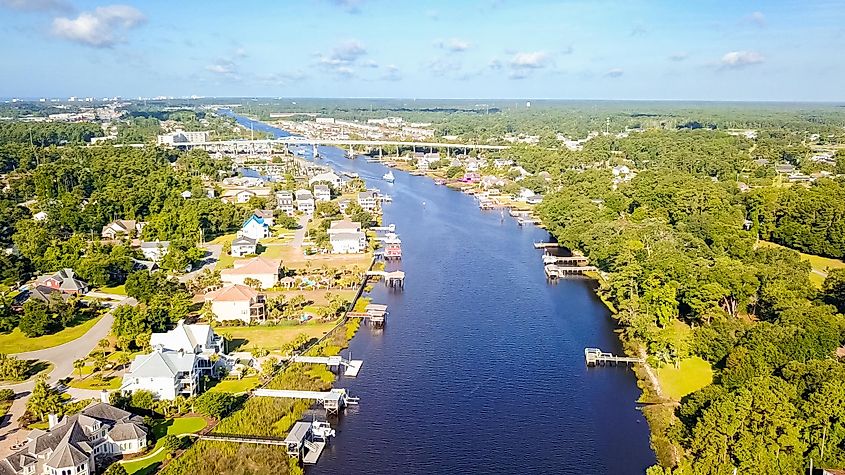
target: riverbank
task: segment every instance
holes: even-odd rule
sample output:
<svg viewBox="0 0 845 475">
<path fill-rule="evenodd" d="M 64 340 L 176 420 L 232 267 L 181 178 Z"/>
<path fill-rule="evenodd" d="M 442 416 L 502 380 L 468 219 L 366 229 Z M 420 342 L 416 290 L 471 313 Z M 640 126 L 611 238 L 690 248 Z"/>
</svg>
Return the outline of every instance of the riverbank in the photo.
<svg viewBox="0 0 845 475">
<path fill-rule="evenodd" d="M 314 475 L 335 473 L 372 474 L 451 472 L 506 472 L 641 474 L 654 461 L 646 425 L 634 404 L 641 392 L 632 373 L 613 368 L 587 369 L 584 364 L 584 346 L 597 346 L 619 354 L 623 350 L 613 332 L 613 322 L 585 279 L 570 279 L 549 287 L 541 269 L 529 264 L 538 258 L 532 242 L 547 240 L 549 235 L 536 227 L 517 227 L 516 220 L 499 218 L 499 213 L 483 213 L 471 197 L 397 171 L 395 184 L 381 180 L 387 168 L 359 156 L 350 161 L 342 150 L 320 146 L 320 163 L 333 166 L 337 171 L 357 174 L 372 187 L 394 199 L 383 206 L 385 220 L 401 229 L 403 246 L 414 251 L 403 256 L 402 269 L 414 278 L 407 280 L 405 292 L 393 292 L 378 284 L 371 290 L 373 300 L 391 306 L 390 322 L 383 330 L 359 332 L 349 345 L 353 354 L 367 362 L 365 372 L 343 385 L 362 400 L 361 410 L 347 411 L 332 446 L 309 471 Z M 521 447 L 522 457 L 512 458 L 512 441 L 524 436 L 526 420 L 544 439 Z M 538 412 L 549 413 L 555 417 L 538 416 Z"/>
</svg>

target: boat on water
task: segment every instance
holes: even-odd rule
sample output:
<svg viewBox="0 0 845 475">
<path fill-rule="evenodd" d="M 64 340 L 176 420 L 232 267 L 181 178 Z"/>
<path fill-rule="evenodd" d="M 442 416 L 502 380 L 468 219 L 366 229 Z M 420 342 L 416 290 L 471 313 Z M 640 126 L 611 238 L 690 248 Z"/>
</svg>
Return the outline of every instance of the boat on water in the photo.
<svg viewBox="0 0 845 475">
<path fill-rule="evenodd" d="M 343 175 L 350 178 L 358 178 L 359 176 L 358 174 L 354 172 L 345 171 L 341 173 L 343 174 Z"/>
<path fill-rule="evenodd" d="M 444 179 L 438 179 L 440 178 L 434 180 L 434 181 L 436 185 L 444 185 L 446 184 L 446 180 Z"/>
<path fill-rule="evenodd" d="M 320 155 L 317 147 L 315 143 L 312 148 L 312 154 L 313 158 L 317 159 L 322 158 Z"/>
<path fill-rule="evenodd" d="M 355 155 L 353 150 L 351 147 L 347 150 L 346 154 L 346 158 L 350 159 L 354 159 L 355 157 Z"/>
<path fill-rule="evenodd" d="M 392 172 L 393 171 L 389 171 L 385 174 L 384 174 L 382 178 L 386 181 L 392 183 L 394 182 L 395 178 Z"/>
</svg>

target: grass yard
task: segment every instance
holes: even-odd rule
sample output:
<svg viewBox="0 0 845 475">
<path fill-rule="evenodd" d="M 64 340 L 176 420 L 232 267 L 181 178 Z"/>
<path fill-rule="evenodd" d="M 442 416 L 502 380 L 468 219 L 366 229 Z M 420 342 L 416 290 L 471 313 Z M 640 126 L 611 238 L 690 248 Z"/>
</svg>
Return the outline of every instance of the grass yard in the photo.
<svg viewBox="0 0 845 475">
<path fill-rule="evenodd" d="M 279 296 L 284 296 L 285 300 L 289 301 L 297 295 L 302 295 L 306 300 L 314 303 L 314 305 L 327 305 L 329 302 L 325 295 L 330 294 L 350 301 L 354 298 L 356 291 L 345 289 L 320 289 L 318 290 L 297 290 L 275 291 L 267 291 L 267 296 L 271 298 Z"/>
<path fill-rule="evenodd" d="M 261 256 L 268 259 L 282 259 L 284 255 L 288 252 L 285 250 L 290 248 L 290 246 L 285 244 L 273 244 L 265 243 L 263 239 L 260 245 L 262 249 L 263 248 L 259 254 Z"/>
<path fill-rule="evenodd" d="M 111 390 L 116 390 L 120 388 L 122 382 L 122 378 L 118 376 L 110 376 L 100 379 L 101 378 L 90 377 L 83 379 L 79 379 L 75 378 L 68 383 L 68 386 L 79 389 L 96 390 L 106 389 Z"/>
<path fill-rule="evenodd" d="M 799 253 L 802 259 L 809 262 L 815 272 L 810 274 L 810 281 L 820 289 L 827 273 L 831 270 L 845 268 L 845 264 L 842 260 L 829 258 L 805 253 L 771 242 L 760 240 L 757 246 L 776 247 L 789 249 Z"/>
<path fill-rule="evenodd" d="M 13 354 L 25 352 L 34 351 L 57 346 L 79 338 L 89 330 L 99 321 L 102 316 L 98 316 L 78 325 L 64 329 L 54 334 L 31 338 L 26 336 L 17 328 L 8 333 L 0 334 L 0 346 L 5 354 Z"/>
<path fill-rule="evenodd" d="M 110 287 L 103 287 L 95 290 L 101 292 L 111 294 L 121 295 L 122 296 L 126 296 L 125 285 L 121 284 L 121 285 Z"/>
<path fill-rule="evenodd" d="M 241 379 L 227 379 L 219 382 L 207 391 L 212 392 L 244 393 L 251 390 L 258 386 L 259 380 L 257 376 L 252 376 L 250 377 L 245 377 Z"/>
<path fill-rule="evenodd" d="M 676 400 L 680 400 L 683 396 L 687 395 L 712 383 L 713 377 L 713 370 L 708 362 L 699 357 L 692 357 L 682 360 L 678 368 L 667 366 L 656 369 L 658 379 L 665 395 Z"/>
<path fill-rule="evenodd" d="M 152 429 L 152 433 L 157 439 L 156 445 L 149 455 L 124 462 L 120 462 L 130 475 L 146 475 L 155 473 L 158 468 L 160 463 L 164 460 L 167 454 L 160 446 L 162 438 L 166 435 L 179 435 L 198 432 L 207 426 L 206 420 L 200 417 L 183 417 L 181 418 L 160 420 L 153 424 Z"/>
<path fill-rule="evenodd" d="M 218 327 L 218 333 L 226 333 L 232 337 L 228 350 L 233 351 L 247 351 L 257 348 L 264 348 L 270 350 L 279 349 L 284 345 L 293 340 L 300 334 L 305 334 L 311 338 L 319 338 L 336 325 L 332 322 L 326 323 L 311 323 L 299 324 L 291 321 L 291 323 L 271 326 Z"/>
</svg>

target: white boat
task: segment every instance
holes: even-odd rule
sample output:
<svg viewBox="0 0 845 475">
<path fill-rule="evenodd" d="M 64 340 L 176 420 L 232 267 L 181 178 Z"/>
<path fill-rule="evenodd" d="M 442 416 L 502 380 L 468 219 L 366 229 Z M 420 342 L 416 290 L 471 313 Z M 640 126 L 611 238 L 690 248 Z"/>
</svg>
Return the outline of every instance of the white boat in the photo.
<svg viewBox="0 0 845 475">
<path fill-rule="evenodd" d="M 360 176 L 357 174 L 358 173 L 345 171 L 341 173 L 350 178 L 357 178 Z"/>
<path fill-rule="evenodd" d="M 311 432 L 314 437 L 322 441 L 327 441 L 329 437 L 333 437 L 336 435 L 336 431 L 332 429 L 329 423 L 325 421 L 321 421 L 313 420 L 311 427 Z"/>
<path fill-rule="evenodd" d="M 346 158 L 350 159 L 354 159 L 355 155 L 351 145 L 346 154 Z"/>
<path fill-rule="evenodd" d="M 392 172 L 393 171 L 389 171 L 385 174 L 384 174 L 382 178 L 386 181 L 391 183 L 394 182 L 395 178 Z"/>
</svg>

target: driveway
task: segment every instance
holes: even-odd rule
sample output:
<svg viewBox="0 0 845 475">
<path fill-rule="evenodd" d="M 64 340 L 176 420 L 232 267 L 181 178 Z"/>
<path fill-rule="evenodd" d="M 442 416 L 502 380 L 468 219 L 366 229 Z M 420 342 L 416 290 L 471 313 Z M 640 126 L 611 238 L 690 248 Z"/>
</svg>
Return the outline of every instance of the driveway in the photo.
<svg viewBox="0 0 845 475">
<path fill-rule="evenodd" d="M 191 272 L 182 275 L 178 278 L 180 282 L 184 283 L 188 282 L 200 274 L 203 270 L 208 269 L 213 270 L 222 253 L 223 245 L 221 244 L 208 244 L 203 247 L 208 252 L 199 268 Z"/>
<path fill-rule="evenodd" d="M 54 366 L 47 380 L 52 384 L 71 375 L 74 371 L 73 361 L 86 357 L 97 345 L 100 340 L 108 336 L 112 326 L 114 309 L 121 305 L 137 305 L 137 301 L 133 298 L 123 298 L 113 309 L 108 312 L 87 332 L 77 339 L 55 347 L 11 355 L 23 359 L 34 359 L 52 362 Z M 17 420 L 25 412 L 26 402 L 34 385 L 34 380 L 23 383 L 1 387 L 13 389 L 16 393 L 16 397 L 7 415 L 0 419 L 0 458 L 8 455 L 11 446 L 21 434 L 14 434 L 18 431 Z M 99 391 L 82 390 L 70 388 L 66 391 L 76 399 L 94 397 L 99 397 Z"/>
<path fill-rule="evenodd" d="M 294 237 L 293 236 L 292 246 L 298 249 L 302 247 L 305 237 L 306 233 L 306 229 L 310 216 L 305 214 L 298 219 L 299 228 L 295 230 Z"/>
</svg>

